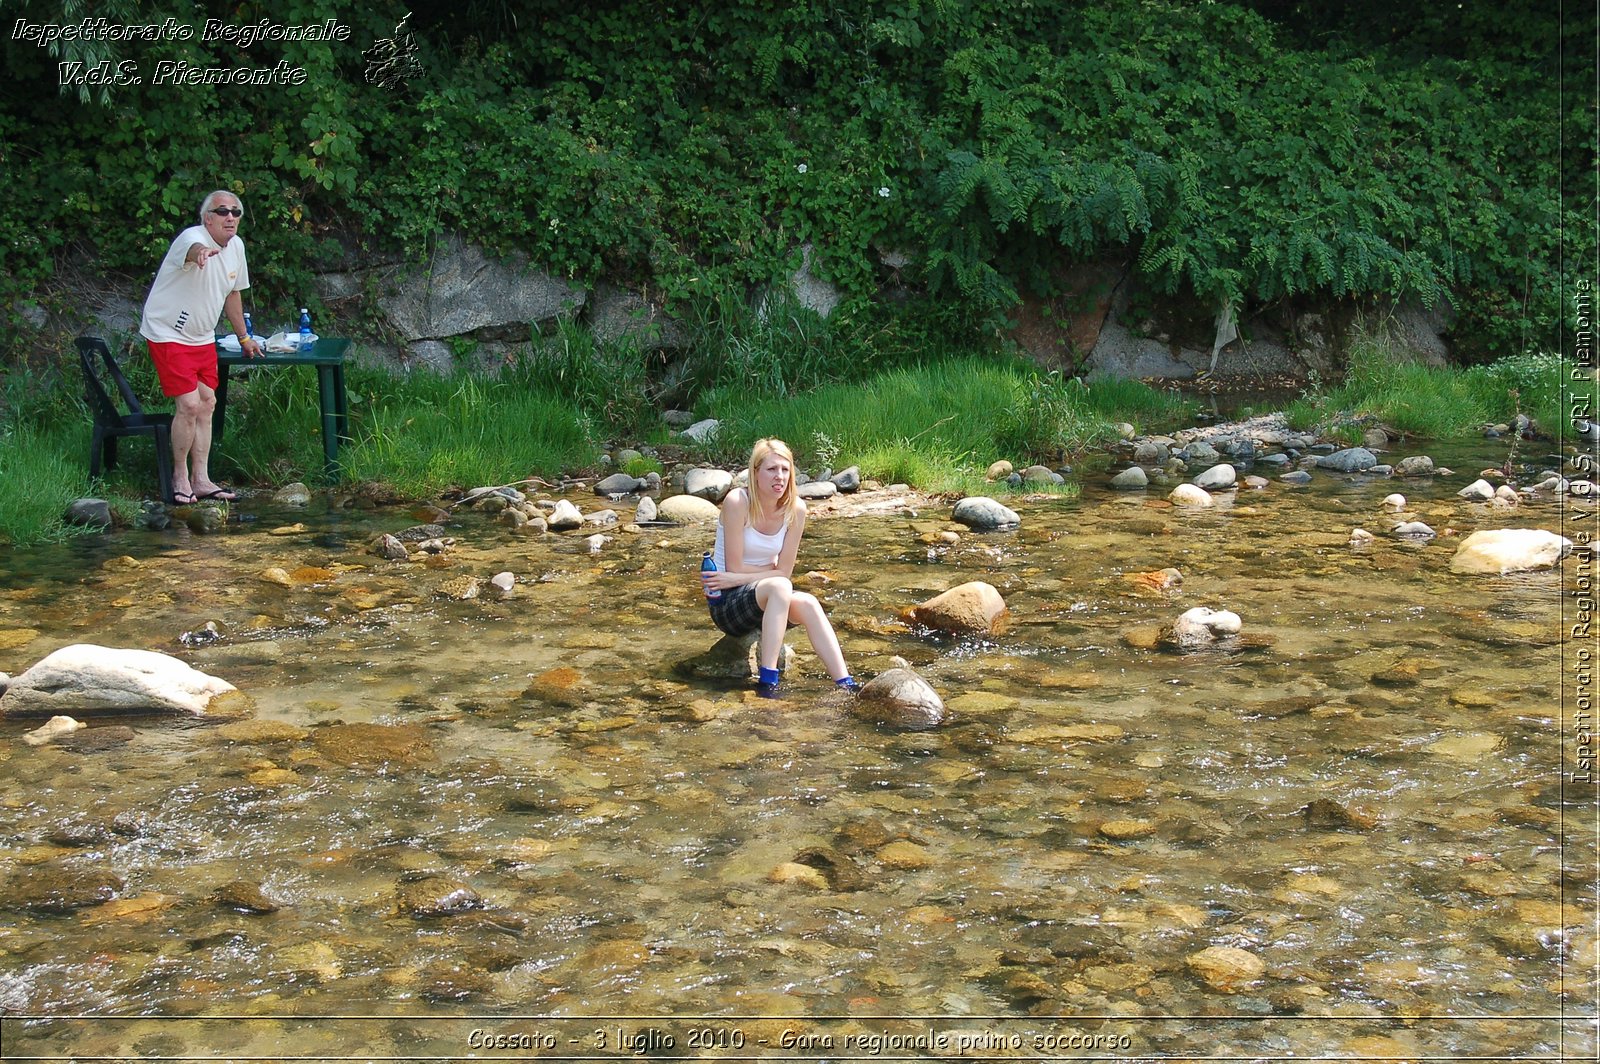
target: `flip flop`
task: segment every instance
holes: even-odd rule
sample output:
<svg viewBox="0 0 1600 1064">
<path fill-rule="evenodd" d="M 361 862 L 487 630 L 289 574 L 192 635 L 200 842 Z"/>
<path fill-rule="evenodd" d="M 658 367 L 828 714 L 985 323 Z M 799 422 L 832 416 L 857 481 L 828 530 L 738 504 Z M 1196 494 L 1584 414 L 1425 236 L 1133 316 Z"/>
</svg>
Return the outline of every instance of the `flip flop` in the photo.
<svg viewBox="0 0 1600 1064">
<path fill-rule="evenodd" d="M 195 501 L 210 500 L 232 501 L 238 498 L 237 494 L 225 486 L 219 486 L 211 491 L 195 495 Z"/>
<path fill-rule="evenodd" d="M 182 506 L 195 504 L 198 500 L 196 496 L 191 492 L 186 492 L 175 491 L 167 500 L 170 505 Z"/>
</svg>

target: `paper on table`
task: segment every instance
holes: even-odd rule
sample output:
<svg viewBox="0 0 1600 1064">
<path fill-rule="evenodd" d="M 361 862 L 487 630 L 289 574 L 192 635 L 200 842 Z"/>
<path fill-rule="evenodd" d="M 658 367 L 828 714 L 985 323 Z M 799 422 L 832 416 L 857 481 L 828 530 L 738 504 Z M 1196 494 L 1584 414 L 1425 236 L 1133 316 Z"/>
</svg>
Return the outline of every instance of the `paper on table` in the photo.
<svg viewBox="0 0 1600 1064">
<path fill-rule="evenodd" d="M 281 331 L 268 338 L 263 349 L 269 353 L 293 353 L 299 350 L 301 342 L 301 337 L 298 331 L 294 332 Z M 309 336 L 309 342 L 315 343 L 318 338 L 314 333 Z"/>
</svg>

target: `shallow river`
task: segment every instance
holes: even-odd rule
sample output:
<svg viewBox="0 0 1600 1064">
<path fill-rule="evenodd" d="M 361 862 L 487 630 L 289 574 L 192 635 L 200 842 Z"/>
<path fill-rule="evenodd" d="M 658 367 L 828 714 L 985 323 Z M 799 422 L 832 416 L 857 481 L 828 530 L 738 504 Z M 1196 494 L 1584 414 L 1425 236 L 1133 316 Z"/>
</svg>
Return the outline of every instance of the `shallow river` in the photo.
<svg viewBox="0 0 1600 1064">
<path fill-rule="evenodd" d="M 255 519 L 212 536 L 140 532 L 10 557 L 0 585 L 0 668 L 14 674 L 73 641 L 165 650 L 237 685 L 254 703 L 243 723 L 97 719 L 69 741 L 33 748 L 19 740 L 38 720 L 0 722 L 0 881 L 7 883 L 0 938 L 4 1057 L 22 1059 L 511 1058 L 627 1055 L 879 1059 L 938 1057 L 1549 1059 L 1595 1053 L 1594 789 L 1563 781 L 1563 601 L 1581 590 L 1577 556 L 1557 570 L 1495 578 L 1452 575 L 1453 536 L 1419 544 L 1388 537 L 1382 497 L 1404 491 L 1411 515 L 1437 528 L 1563 527 L 1562 503 L 1548 497 L 1508 510 L 1461 502 L 1453 493 L 1504 452 L 1433 453 L 1460 474 L 1408 482 L 1319 474 L 1309 487 L 1244 491 L 1212 512 L 1174 510 L 1158 491 L 1013 501 L 1023 528 L 937 545 L 950 506 L 810 522 L 798 569 L 830 610 L 858 676 L 904 658 L 943 694 L 951 720 L 933 732 L 894 732 L 856 721 L 797 633 L 784 701 L 757 702 L 737 683 L 696 679 L 681 666 L 715 642 L 694 575 L 705 530 L 620 531 L 594 555 L 580 534 L 523 537 L 468 512 L 448 531 L 458 542 L 437 566 L 379 561 L 364 549 L 371 534 L 415 523 L 404 513 L 235 506 Z M 1010 607 L 1010 627 L 989 640 L 958 640 L 905 628 L 898 611 L 969 579 L 995 584 Z M 1243 638 L 1196 653 L 1145 648 L 1143 634 L 1198 604 L 1236 611 Z M 519 580 L 509 601 L 439 597 L 446 580 L 508 570 Z M 83 906 L 41 904 L 49 883 L 101 893 Z M 1127 577 L 1171 566 L 1182 587 L 1157 591 Z M 223 638 L 203 647 L 179 641 L 211 621 Z M 1368 547 L 1348 545 L 1357 525 L 1378 534 Z"/>
</svg>

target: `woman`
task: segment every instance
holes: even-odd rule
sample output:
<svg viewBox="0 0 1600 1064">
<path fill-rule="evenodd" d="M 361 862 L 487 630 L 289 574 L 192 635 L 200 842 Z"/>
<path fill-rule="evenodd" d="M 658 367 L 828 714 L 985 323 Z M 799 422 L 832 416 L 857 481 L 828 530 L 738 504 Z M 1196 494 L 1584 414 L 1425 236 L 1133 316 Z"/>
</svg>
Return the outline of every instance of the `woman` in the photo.
<svg viewBox="0 0 1600 1064">
<path fill-rule="evenodd" d="M 747 488 L 732 488 L 722 503 L 713 556 L 717 569 L 701 573 L 713 622 L 727 634 L 737 636 L 760 630 L 758 696 L 778 698 L 781 675 L 778 666 L 785 631 L 791 623 L 803 626 L 820 660 L 840 688 L 856 693 L 861 687 L 850 675 L 837 638 L 816 596 L 793 589 L 792 574 L 806 519 L 806 506 L 796 493 L 793 452 L 782 440 L 769 438 L 756 441 L 749 460 Z"/>
</svg>

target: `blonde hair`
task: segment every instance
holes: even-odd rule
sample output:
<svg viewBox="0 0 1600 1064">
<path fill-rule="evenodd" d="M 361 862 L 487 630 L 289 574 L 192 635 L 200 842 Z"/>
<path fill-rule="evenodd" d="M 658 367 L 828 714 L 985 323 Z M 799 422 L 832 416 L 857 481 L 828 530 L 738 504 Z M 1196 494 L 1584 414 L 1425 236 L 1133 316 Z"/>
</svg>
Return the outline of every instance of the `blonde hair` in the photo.
<svg viewBox="0 0 1600 1064">
<path fill-rule="evenodd" d="M 797 491 L 794 456 L 788 445 L 779 438 L 762 438 L 755 442 L 750 456 L 748 468 L 747 490 L 752 518 L 758 521 L 767 516 L 760 494 L 756 491 L 757 475 L 759 469 L 769 457 L 776 455 L 789 463 L 791 472 L 784 492 L 777 502 L 778 510 L 784 514 L 784 525 L 791 524 L 796 513 Z"/>
</svg>

